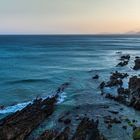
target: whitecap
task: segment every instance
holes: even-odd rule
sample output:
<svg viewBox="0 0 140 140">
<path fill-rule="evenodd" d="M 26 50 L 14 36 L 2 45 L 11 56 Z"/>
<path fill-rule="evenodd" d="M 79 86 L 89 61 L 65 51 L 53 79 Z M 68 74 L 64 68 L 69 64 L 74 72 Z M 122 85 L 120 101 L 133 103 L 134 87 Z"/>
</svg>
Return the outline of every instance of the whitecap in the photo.
<svg viewBox="0 0 140 140">
<path fill-rule="evenodd" d="M 0 114 L 13 113 L 17 111 L 19 111 L 23 109 L 25 107 L 30 103 L 32 102 L 23 102 L 25 103 L 21 103 L 11 106 L 5 107 L 5 108 L 0 110 Z"/>
<path fill-rule="evenodd" d="M 65 99 L 67 96 L 66 97 L 66 92 L 62 92 L 57 101 L 57 104 L 59 104 L 63 103 Z"/>
<path fill-rule="evenodd" d="M 8 106 L 3 109 L 0 110 L 0 114 L 15 113 L 13 112 L 19 111 L 26 107 L 28 104 L 32 103 L 32 101 L 27 101 L 29 102 L 20 103 L 12 106 Z M 62 92 L 57 101 L 57 104 L 59 104 L 63 102 L 64 102 L 65 98 L 67 97 L 65 92 Z M 48 96 L 50 98 L 53 96 Z M 47 98 L 42 98 L 45 99 Z"/>
</svg>

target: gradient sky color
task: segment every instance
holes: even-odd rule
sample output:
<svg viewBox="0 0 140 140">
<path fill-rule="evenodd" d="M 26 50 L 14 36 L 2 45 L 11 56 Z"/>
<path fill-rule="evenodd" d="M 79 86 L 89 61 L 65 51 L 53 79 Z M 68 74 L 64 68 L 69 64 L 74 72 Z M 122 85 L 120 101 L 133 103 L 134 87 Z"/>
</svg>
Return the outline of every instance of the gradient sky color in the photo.
<svg viewBox="0 0 140 140">
<path fill-rule="evenodd" d="M 81 34 L 110 33 L 120 33 L 127 32 L 132 30 L 136 31 L 140 31 L 140 0 L 0 0 L 0 34 L 76 34 L 74 33 Z"/>
</svg>

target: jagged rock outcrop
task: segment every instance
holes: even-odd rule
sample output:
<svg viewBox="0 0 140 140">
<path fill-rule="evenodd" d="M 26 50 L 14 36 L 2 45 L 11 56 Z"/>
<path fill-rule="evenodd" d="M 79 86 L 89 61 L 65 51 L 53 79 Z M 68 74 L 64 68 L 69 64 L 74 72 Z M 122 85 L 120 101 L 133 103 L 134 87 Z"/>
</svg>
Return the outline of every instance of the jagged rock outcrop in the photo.
<svg viewBox="0 0 140 140">
<path fill-rule="evenodd" d="M 71 128 L 67 127 L 60 133 L 56 131 L 48 130 L 47 130 L 40 136 L 35 140 L 68 140 L 69 136 L 70 129 Z"/>
<path fill-rule="evenodd" d="M 140 128 L 137 128 L 133 133 L 133 140 L 140 140 Z"/>
<path fill-rule="evenodd" d="M 131 107 L 132 105 L 135 109 L 140 110 L 140 78 L 136 77 L 138 76 L 134 76 L 130 78 L 129 83 L 129 87 L 131 94 Z"/>
<path fill-rule="evenodd" d="M 119 95 L 106 94 L 106 96 L 105 97 L 113 100 L 124 104 L 128 106 L 132 106 L 134 108 L 138 110 L 140 110 L 140 78 L 136 76 L 131 77 L 129 80 L 129 84 L 128 82 L 129 87 L 126 89 L 120 86 L 117 90 L 118 94 Z M 115 87 L 116 86 L 118 85 L 117 81 L 115 84 L 114 81 L 115 80 L 110 80 L 110 82 L 113 86 L 113 83 Z M 108 86 L 107 84 L 106 86 Z"/>
<path fill-rule="evenodd" d="M 130 55 L 128 54 L 126 55 L 122 55 L 120 58 L 121 62 L 118 63 L 117 66 L 121 66 L 122 67 L 128 65 L 128 63 L 130 59 Z"/>
<path fill-rule="evenodd" d="M 133 68 L 135 70 L 139 70 L 140 68 L 140 58 L 136 58 L 135 60 L 135 64 Z"/>
<path fill-rule="evenodd" d="M 117 71 L 113 73 L 112 73 L 110 77 L 110 81 L 109 81 L 104 85 L 107 87 L 118 86 L 122 86 L 123 82 L 122 79 L 128 77 L 128 74 L 126 73 L 121 73 Z"/>
<path fill-rule="evenodd" d="M 32 104 L 30 104 L 24 108 L 20 111 L 17 111 L 17 112 L 13 114 L 8 116 L 0 121 L 0 140 L 24 140 L 32 131 L 34 129 L 45 119 L 52 114 L 54 110 L 55 104 L 57 101 L 58 96 L 59 98 L 59 93 L 64 91 L 63 90 L 68 86 L 68 83 L 64 83 L 58 88 L 54 96 L 50 97 L 47 98 L 43 100 L 42 98 L 34 100 Z"/>
<path fill-rule="evenodd" d="M 100 133 L 98 129 L 98 121 L 94 122 L 95 121 L 88 119 L 90 118 L 83 118 L 79 125 L 78 126 L 76 130 L 76 131 L 72 137 L 68 134 L 70 134 L 70 129 L 71 128 L 67 127 L 60 133 L 55 131 L 48 130 L 50 131 L 46 131 L 36 140 L 106 140 L 106 138 L 102 135 Z"/>
<path fill-rule="evenodd" d="M 99 133 L 98 126 L 98 121 L 96 122 L 92 121 L 94 120 L 90 120 L 87 118 L 83 118 L 83 119 L 77 128 L 77 129 L 73 137 L 72 136 L 72 140 L 106 140 L 104 136 Z"/>
</svg>

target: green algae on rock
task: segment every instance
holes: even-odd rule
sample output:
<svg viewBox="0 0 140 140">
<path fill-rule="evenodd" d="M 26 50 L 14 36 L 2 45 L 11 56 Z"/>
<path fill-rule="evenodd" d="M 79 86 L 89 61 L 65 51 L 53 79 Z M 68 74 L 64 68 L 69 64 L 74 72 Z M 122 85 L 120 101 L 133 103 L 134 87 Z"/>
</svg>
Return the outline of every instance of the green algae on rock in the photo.
<svg viewBox="0 0 140 140">
<path fill-rule="evenodd" d="M 133 135 L 133 139 L 136 140 L 140 140 L 140 128 L 138 128 L 134 131 Z"/>
</svg>

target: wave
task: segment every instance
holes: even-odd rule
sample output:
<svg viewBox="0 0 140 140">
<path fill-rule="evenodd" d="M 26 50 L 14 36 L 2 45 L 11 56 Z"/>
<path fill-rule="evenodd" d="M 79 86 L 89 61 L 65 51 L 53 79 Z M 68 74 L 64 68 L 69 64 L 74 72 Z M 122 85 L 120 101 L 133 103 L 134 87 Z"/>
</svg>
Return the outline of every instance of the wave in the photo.
<svg viewBox="0 0 140 140">
<path fill-rule="evenodd" d="M 3 109 L 0 110 L 0 114 L 4 114 L 13 113 L 17 111 L 19 111 L 26 107 L 27 105 L 33 102 L 34 101 L 27 101 L 29 102 L 25 102 L 17 104 L 12 106 L 8 106 Z M 66 92 L 62 92 L 57 101 L 57 104 L 59 104 L 63 103 L 65 99 L 67 96 L 66 97 Z M 52 96 L 47 96 L 50 97 Z M 47 98 L 42 98 L 45 99 Z"/>
<path fill-rule="evenodd" d="M 0 114 L 15 113 L 13 112 L 19 111 L 23 109 L 25 107 L 30 103 L 32 102 L 23 102 L 25 103 L 21 103 L 11 106 L 5 107 L 5 108 L 0 110 Z"/>
<path fill-rule="evenodd" d="M 58 99 L 57 104 L 60 104 L 64 102 L 66 97 L 67 97 L 66 94 L 66 92 L 62 92 L 59 98 Z"/>
</svg>

